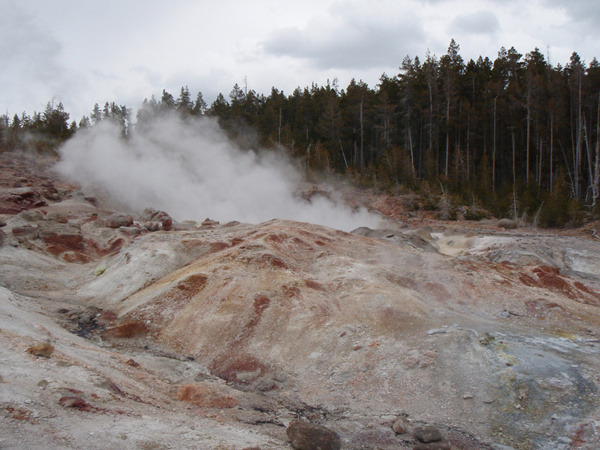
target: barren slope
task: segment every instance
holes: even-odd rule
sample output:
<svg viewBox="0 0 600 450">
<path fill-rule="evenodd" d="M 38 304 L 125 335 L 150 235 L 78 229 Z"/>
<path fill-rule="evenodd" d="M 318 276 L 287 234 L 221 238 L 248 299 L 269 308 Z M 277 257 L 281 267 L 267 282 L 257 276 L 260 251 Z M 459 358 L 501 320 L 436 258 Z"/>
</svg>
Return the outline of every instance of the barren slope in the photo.
<svg viewBox="0 0 600 450">
<path fill-rule="evenodd" d="M 71 187 L 57 190 L 54 199 L 39 193 L 38 183 L 25 180 L 37 194 L 13 201 L 4 216 L 6 241 L 0 249 L 2 381 L 0 426 L 5 446 L 98 447 L 165 445 L 281 448 L 286 446 L 285 427 L 294 416 L 321 423 L 338 432 L 346 448 L 409 448 L 417 443 L 412 432 L 395 435 L 390 425 L 397 416 L 407 416 L 410 430 L 420 424 L 435 424 L 450 446 L 484 448 L 510 446 L 517 448 L 595 448 L 599 439 L 600 311 L 598 241 L 577 236 L 559 236 L 527 230 L 506 232 L 496 229 L 468 235 L 459 230 L 425 229 L 357 230 L 354 234 L 303 223 L 275 220 L 260 224 L 179 224 L 154 232 L 145 231 L 143 222 L 109 228 L 110 212 Z M 48 340 L 56 349 L 49 359 L 26 353 L 33 344 Z M 45 205 L 24 202 L 38 194 Z M 4 198 L 15 190 L 5 183 Z M 69 406 L 68 396 L 83 401 Z"/>
</svg>

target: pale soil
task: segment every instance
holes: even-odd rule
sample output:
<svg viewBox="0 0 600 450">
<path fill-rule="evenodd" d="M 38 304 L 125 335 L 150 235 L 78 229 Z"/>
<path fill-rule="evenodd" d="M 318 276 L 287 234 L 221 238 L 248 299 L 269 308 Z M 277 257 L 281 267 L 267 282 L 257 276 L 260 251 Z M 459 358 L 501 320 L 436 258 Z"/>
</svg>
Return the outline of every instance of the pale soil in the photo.
<svg viewBox="0 0 600 450">
<path fill-rule="evenodd" d="M 297 416 L 322 424 L 340 433 L 344 448 L 409 448 L 417 443 L 410 433 L 395 436 L 390 425 L 398 415 L 407 415 L 410 424 L 434 424 L 455 448 L 596 448 L 600 438 L 600 340 L 600 243 L 588 228 L 560 233 L 528 229 L 502 230 L 493 223 L 437 222 L 427 217 L 397 217 L 380 230 L 361 229 L 352 234 L 310 224 L 276 220 L 257 225 L 233 223 L 133 235 L 126 229 L 108 229 L 101 224 L 112 208 L 101 200 L 95 204 L 67 183 L 60 182 L 43 166 L 4 153 L 0 196 L 15 189 L 14 181 L 37 190 L 46 205 L 27 205 L 43 215 L 35 220 L 12 212 L 0 215 L 6 240 L 0 252 L 0 448 L 287 448 L 285 426 Z M 82 242 L 39 237 L 17 238 L 12 229 L 32 225 L 41 235 L 48 226 L 81 232 Z M 41 341 L 56 347 L 50 358 L 32 356 L 26 350 Z M 368 195 L 346 191 L 347 201 L 374 201 Z M 79 397 L 84 403 L 78 407 L 64 407 L 65 397 Z M 57 196 L 51 196 L 43 183 L 52 183 Z M 57 214 L 67 217 L 68 223 L 56 222 Z"/>
</svg>

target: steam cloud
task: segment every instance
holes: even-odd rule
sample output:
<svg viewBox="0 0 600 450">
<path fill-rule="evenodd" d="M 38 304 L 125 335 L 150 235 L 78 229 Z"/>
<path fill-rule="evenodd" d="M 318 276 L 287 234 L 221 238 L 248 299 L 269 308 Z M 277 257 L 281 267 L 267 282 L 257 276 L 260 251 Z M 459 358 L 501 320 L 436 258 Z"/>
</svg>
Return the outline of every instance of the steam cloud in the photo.
<svg viewBox="0 0 600 450">
<path fill-rule="evenodd" d="M 322 196 L 315 196 L 309 203 L 292 195 L 302 177 L 289 161 L 280 155 L 242 151 L 231 143 L 215 121 L 207 119 L 185 120 L 175 116 L 162 116 L 134 133 L 128 140 L 121 139 L 121 130 L 107 120 L 89 129 L 81 130 L 61 148 L 61 159 L 56 168 L 59 173 L 87 188 L 99 189 L 113 201 L 134 211 L 141 211 L 148 206 L 166 211 L 177 220 L 212 218 L 223 222 L 234 220 L 257 223 L 275 218 L 310 222 L 348 231 L 361 226 L 376 227 L 380 219 L 364 209 L 355 211 L 343 204 Z"/>
</svg>

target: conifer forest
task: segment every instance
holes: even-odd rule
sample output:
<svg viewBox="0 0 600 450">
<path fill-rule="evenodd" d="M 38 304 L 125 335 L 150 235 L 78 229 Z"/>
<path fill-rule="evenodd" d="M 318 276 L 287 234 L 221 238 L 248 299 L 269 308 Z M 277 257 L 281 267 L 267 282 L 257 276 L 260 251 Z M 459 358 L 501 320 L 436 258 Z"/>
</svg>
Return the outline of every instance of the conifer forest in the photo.
<svg viewBox="0 0 600 450">
<path fill-rule="evenodd" d="M 466 61 L 461 57 L 459 45 L 452 39 L 445 55 L 407 56 L 401 63 L 397 74 L 381 76 L 375 87 L 354 79 L 344 88 L 335 78 L 322 86 L 314 84 L 285 93 L 273 87 L 267 95 L 236 84 L 228 94 L 219 94 L 212 104 L 205 103 L 201 91 L 194 95 L 185 85 L 175 97 L 164 89 L 161 96 L 146 99 L 137 112 L 114 102 L 94 105 L 91 115 L 73 121 L 62 103 L 48 103 L 45 111 L 2 116 L 0 122 L 0 151 L 24 148 L 49 153 L 79 130 L 109 119 L 122 127 L 124 139 L 162 111 L 176 111 L 183 116 L 214 116 L 233 140 L 246 149 L 266 148 L 289 153 L 311 173 L 326 173 L 393 195 L 415 192 L 420 200 L 414 208 L 438 208 L 442 198 L 456 205 L 471 205 L 469 212 L 517 218 L 550 227 L 576 224 L 587 217 L 598 217 L 600 197 L 600 64 L 596 58 L 586 64 L 575 52 L 565 65 L 552 65 L 547 56 L 537 48 L 523 55 L 514 48 L 501 48 L 494 60 L 484 56 Z"/>
</svg>

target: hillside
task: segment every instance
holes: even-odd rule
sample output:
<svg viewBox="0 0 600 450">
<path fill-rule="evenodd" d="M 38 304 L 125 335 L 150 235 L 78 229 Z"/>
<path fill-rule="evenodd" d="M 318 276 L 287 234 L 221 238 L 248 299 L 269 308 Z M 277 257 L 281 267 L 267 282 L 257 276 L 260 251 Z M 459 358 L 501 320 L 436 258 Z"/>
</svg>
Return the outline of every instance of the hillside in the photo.
<svg viewBox="0 0 600 450">
<path fill-rule="evenodd" d="M 435 221 L 427 216 L 387 210 L 390 199 L 348 190 L 345 198 L 389 213 L 381 229 L 359 228 L 350 233 L 308 223 L 274 219 L 260 224 L 177 221 L 161 210 L 119 212 L 98 193 L 84 191 L 60 179 L 52 170 L 53 161 L 33 160 L 13 152 L 0 154 L 0 343 L 0 448 L 289 448 L 286 428 L 295 418 L 322 425 L 339 434 L 343 448 L 596 448 L 600 438 L 600 257 L 600 244 L 594 226 L 562 232 L 499 228 L 493 220 L 481 223 Z M 433 427 L 443 440 L 423 438 L 423 427 Z"/>
</svg>

